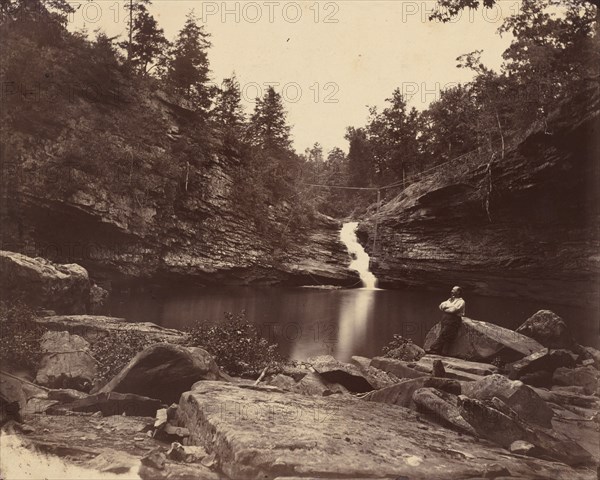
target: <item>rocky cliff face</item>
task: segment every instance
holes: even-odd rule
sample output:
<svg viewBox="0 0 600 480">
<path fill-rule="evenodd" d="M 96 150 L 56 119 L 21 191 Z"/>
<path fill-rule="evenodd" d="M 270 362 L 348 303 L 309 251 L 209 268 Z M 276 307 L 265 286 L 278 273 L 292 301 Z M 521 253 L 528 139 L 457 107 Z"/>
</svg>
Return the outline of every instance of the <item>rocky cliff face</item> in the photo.
<svg viewBox="0 0 600 480">
<path fill-rule="evenodd" d="M 374 223 L 378 221 L 378 235 L 373 270 L 384 287 L 411 286 L 449 289 L 454 284 L 464 285 L 469 293 L 534 299 L 576 306 L 597 308 L 598 276 L 600 269 L 597 229 L 598 210 L 599 106 L 598 95 L 575 100 L 551 117 L 547 131 L 533 131 L 501 160 L 496 157 L 488 174 L 487 161 L 455 181 L 445 181 L 438 176 L 412 185 L 360 226 L 359 236 L 372 252 Z M 489 197 L 489 217 L 485 206 Z"/>
<path fill-rule="evenodd" d="M 56 107 L 55 118 L 24 126 L 13 120 L 14 132 L 2 154 L 2 249 L 47 258 L 62 263 L 77 263 L 87 268 L 93 279 L 153 279 L 162 281 L 183 278 L 199 283 L 262 284 L 285 282 L 296 284 L 335 283 L 355 283 L 356 277 L 346 269 L 348 258 L 345 246 L 338 240 L 341 223 L 321 215 L 299 228 L 292 219 L 293 206 L 282 204 L 270 206 L 267 218 L 258 219 L 249 214 L 238 193 L 240 164 L 234 155 L 218 154 L 197 158 L 185 150 L 195 141 L 193 113 L 164 94 L 148 90 L 123 93 L 120 101 L 98 105 L 82 96 Z M 32 119 L 48 114 L 49 105 L 42 105 L 40 111 L 30 111 Z"/>
</svg>

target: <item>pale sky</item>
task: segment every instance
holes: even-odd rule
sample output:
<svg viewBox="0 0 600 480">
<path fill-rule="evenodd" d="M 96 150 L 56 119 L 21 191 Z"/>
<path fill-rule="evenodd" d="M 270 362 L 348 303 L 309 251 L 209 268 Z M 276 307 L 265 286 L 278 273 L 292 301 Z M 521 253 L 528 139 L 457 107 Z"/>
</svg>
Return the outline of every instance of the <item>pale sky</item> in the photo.
<svg viewBox="0 0 600 480">
<path fill-rule="evenodd" d="M 252 112 L 254 98 L 262 93 L 270 82 L 283 95 L 296 148 L 299 153 L 318 140 L 326 151 L 337 145 L 347 151 L 347 143 L 343 138 L 347 126 L 364 126 L 368 115 L 367 106 L 374 105 L 382 106 L 395 88 L 414 94 L 409 104 L 421 109 L 437 97 L 440 87 L 471 79 L 470 73 L 456 68 L 456 57 L 477 49 L 484 49 L 483 60 L 488 67 L 498 68 L 502 61 L 501 55 L 511 41 L 509 37 L 500 37 L 496 32 L 502 20 L 518 9 L 519 1 L 503 0 L 494 11 L 463 12 L 459 20 L 449 24 L 427 21 L 427 15 L 436 2 L 403 0 L 373 1 L 352 0 L 336 1 L 201 1 L 155 0 L 149 9 L 171 41 L 184 23 L 186 13 L 193 8 L 212 37 L 213 46 L 209 52 L 213 80 L 218 83 L 235 71 L 241 84 L 247 112 Z M 94 2 L 83 2 L 72 20 L 72 28 L 81 28 L 85 23 L 90 32 L 100 27 L 109 35 L 126 34 L 123 1 L 101 0 Z"/>
</svg>

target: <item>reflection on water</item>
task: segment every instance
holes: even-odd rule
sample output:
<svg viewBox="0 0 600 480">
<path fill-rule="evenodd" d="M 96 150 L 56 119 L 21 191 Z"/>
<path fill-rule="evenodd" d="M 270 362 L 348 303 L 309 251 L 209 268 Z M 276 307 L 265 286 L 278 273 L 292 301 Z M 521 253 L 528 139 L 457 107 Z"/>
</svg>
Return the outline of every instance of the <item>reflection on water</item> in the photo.
<svg viewBox="0 0 600 480">
<path fill-rule="evenodd" d="M 375 291 L 371 289 L 361 289 L 354 291 L 348 291 L 352 294 L 343 298 L 338 319 L 339 330 L 338 339 L 334 356 L 337 358 L 349 358 L 353 355 L 355 355 L 365 338 L 371 322 L 374 320 L 373 315 L 373 311 L 375 295 Z"/>
<path fill-rule="evenodd" d="M 352 355 L 377 356 L 396 332 L 422 345 L 428 329 L 439 320 L 438 304 L 449 296 L 447 291 L 383 290 L 319 290 L 299 288 L 281 288 L 223 287 L 219 288 L 154 290 L 112 296 L 109 314 L 133 321 L 148 321 L 176 329 L 184 329 L 198 321 L 216 323 L 222 321 L 224 312 L 238 313 L 245 309 L 247 319 L 259 325 L 262 335 L 280 346 L 281 352 L 293 359 L 305 359 L 312 355 L 329 353 L 342 360 L 348 360 Z M 576 339 L 583 344 L 593 344 L 598 339 L 598 325 L 593 311 L 533 301 L 474 296 L 466 294 L 467 313 L 469 317 L 494 323 L 514 329 L 539 309 L 551 309 L 572 323 Z"/>
</svg>

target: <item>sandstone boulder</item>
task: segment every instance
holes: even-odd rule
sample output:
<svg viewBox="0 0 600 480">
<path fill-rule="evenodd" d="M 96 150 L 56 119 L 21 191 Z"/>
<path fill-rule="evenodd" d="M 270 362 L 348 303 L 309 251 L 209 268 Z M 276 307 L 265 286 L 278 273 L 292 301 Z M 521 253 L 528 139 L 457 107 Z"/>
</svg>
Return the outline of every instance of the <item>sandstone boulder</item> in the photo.
<svg viewBox="0 0 600 480">
<path fill-rule="evenodd" d="M 582 354 L 582 360 L 588 359 L 593 360 L 595 368 L 600 370 L 600 351 L 592 347 L 586 346 L 581 346 Z"/>
<path fill-rule="evenodd" d="M 447 355 L 474 361 L 487 361 L 498 357 L 505 361 L 513 361 L 540 350 L 544 347 L 534 340 L 524 335 L 496 325 L 463 317 L 463 319 L 456 338 L 448 350 Z M 425 340 L 425 350 L 429 350 L 439 334 L 440 325 L 438 322 L 428 333 Z"/>
<path fill-rule="evenodd" d="M 215 455 L 215 461 L 224 474 L 233 480 L 249 480 L 270 478 L 289 479 L 295 478 L 314 479 L 381 479 L 401 478 L 439 480 L 454 480 L 472 478 L 475 472 L 484 472 L 489 464 L 500 464 L 515 478 L 551 478 L 555 480 L 583 480 L 588 475 L 560 464 L 532 458 L 525 463 L 521 457 L 509 455 L 504 451 L 420 418 L 416 412 L 390 405 L 374 405 L 349 397 L 314 397 L 256 389 L 244 389 L 235 384 L 222 382 L 198 382 L 192 391 L 183 394 L 179 403 L 178 421 L 190 431 L 189 443 L 204 447 Z"/>
<path fill-rule="evenodd" d="M 534 339 L 539 343 L 548 348 L 555 349 L 573 349 L 576 345 L 569 329 L 564 320 L 553 312 L 548 310 L 540 310 L 533 315 L 517 328 L 516 332 L 520 333 Z"/>
<path fill-rule="evenodd" d="M 36 382 L 41 385 L 52 388 L 70 388 L 86 392 L 90 390 L 97 373 L 97 363 L 90 351 L 88 341 L 77 335 L 72 335 L 68 332 L 46 331 L 42 337 L 40 343 L 41 351 L 46 352 L 42 357 L 36 377 Z"/>
<path fill-rule="evenodd" d="M 477 434 L 471 425 L 460 415 L 458 408 L 458 397 L 449 393 L 438 390 L 434 388 L 427 387 L 416 390 L 413 394 L 412 400 L 417 405 L 417 409 L 433 415 L 435 420 L 469 434 L 473 435 Z"/>
<path fill-rule="evenodd" d="M 38 306 L 50 309 L 59 313 L 70 314 L 85 314 L 89 299 L 90 283 L 87 271 L 82 267 L 76 264 L 57 264 L 41 258 L 32 258 L 22 254 L 0 250 L 0 289 L 7 298 L 11 297 L 16 298 L 23 296 Z"/>
<path fill-rule="evenodd" d="M 367 393 L 362 399 L 368 401 L 391 404 L 413 409 L 416 407 L 413 399 L 413 395 L 415 391 L 421 388 L 434 388 L 455 395 L 460 395 L 461 391 L 461 386 L 459 381 L 442 378 L 428 377 L 424 377 L 404 380 L 397 384 L 383 389 Z"/>
<path fill-rule="evenodd" d="M 575 365 L 574 355 L 566 350 L 551 350 L 544 348 L 511 364 L 509 368 L 509 377 L 512 379 L 519 379 L 528 374 L 532 374 L 538 372 L 547 372 L 543 375 L 551 375 L 558 367 L 570 367 Z"/>
<path fill-rule="evenodd" d="M 338 361 L 330 355 L 323 355 L 309 358 L 307 362 L 327 383 L 340 384 L 351 392 L 356 393 L 362 393 L 370 391 L 375 388 L 371 385 L 359 368 L 354 365 Z"/>
<path fill-rule="evenodd" d="M 348 390 L 344 387 L 338 384 L 332 384 L 327 382 L 318 374 L 314 372 L 309 372 L 297 382 L 292 377 L 280 374 L 273 378 L 269 385 L 274 386 L 280 389 L 304 395 L 313 396 L 328 396 L 334 394 L 349 394 Z"/>
<path fill-rule="evenodd" d="M 553 379 L 555 384 L 565 386 L 578 386 L 582 387 L 587 395 L 591 395 L 597 392 L 598 388 L 598 384 L 600 377 L 600 372 L 592 366 L 585 366 L 584 367 L 570 368 L 559 368 L 554 372 Z"/>
<path fill-rule="evenodd" d="M 134 357 L 122 371 L 100 390 L 100 392 L 111 392 L 130 393 L 158 399 L 168 404 L 178 401 L 183 392 L 189 390 L 194 383 L 200 380 L 216 380 L 221 378 L 219 369 L 211 355 L 201 348 L 187 347 L 165 343 L 158 343 L 148 347 Z"/>
<path fill-rule="evenodd" d="M 491 400 L 496 397 L 502 400 L 526 421 L 535 423 L 547 428 L 552 428 L 553 411 L 539 395 L 532 389 L 519 381 L 512 381 L 501 375 L 495 374 L 474 382 L 466 383 L 462 385 L 462 391 L 463 395 L 479 400 Z"/>
</svg>

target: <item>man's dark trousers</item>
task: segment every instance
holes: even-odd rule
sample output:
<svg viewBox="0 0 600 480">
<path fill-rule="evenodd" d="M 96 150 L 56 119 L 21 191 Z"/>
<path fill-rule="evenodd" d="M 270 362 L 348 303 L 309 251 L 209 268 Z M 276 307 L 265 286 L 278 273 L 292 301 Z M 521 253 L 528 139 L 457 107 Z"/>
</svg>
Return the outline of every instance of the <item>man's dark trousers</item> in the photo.
<svg viewBox="0 0 600 480">
<path fill-rule="evenodd" d="M 462 320 L 460 316 L 455 314 L 445 313 L 442 316 L 440 332 L 437 339 L 431 346 L 430 351 L 431 353 L 446 354 L 449 347 L 456 337 Z"/>
</svg>

